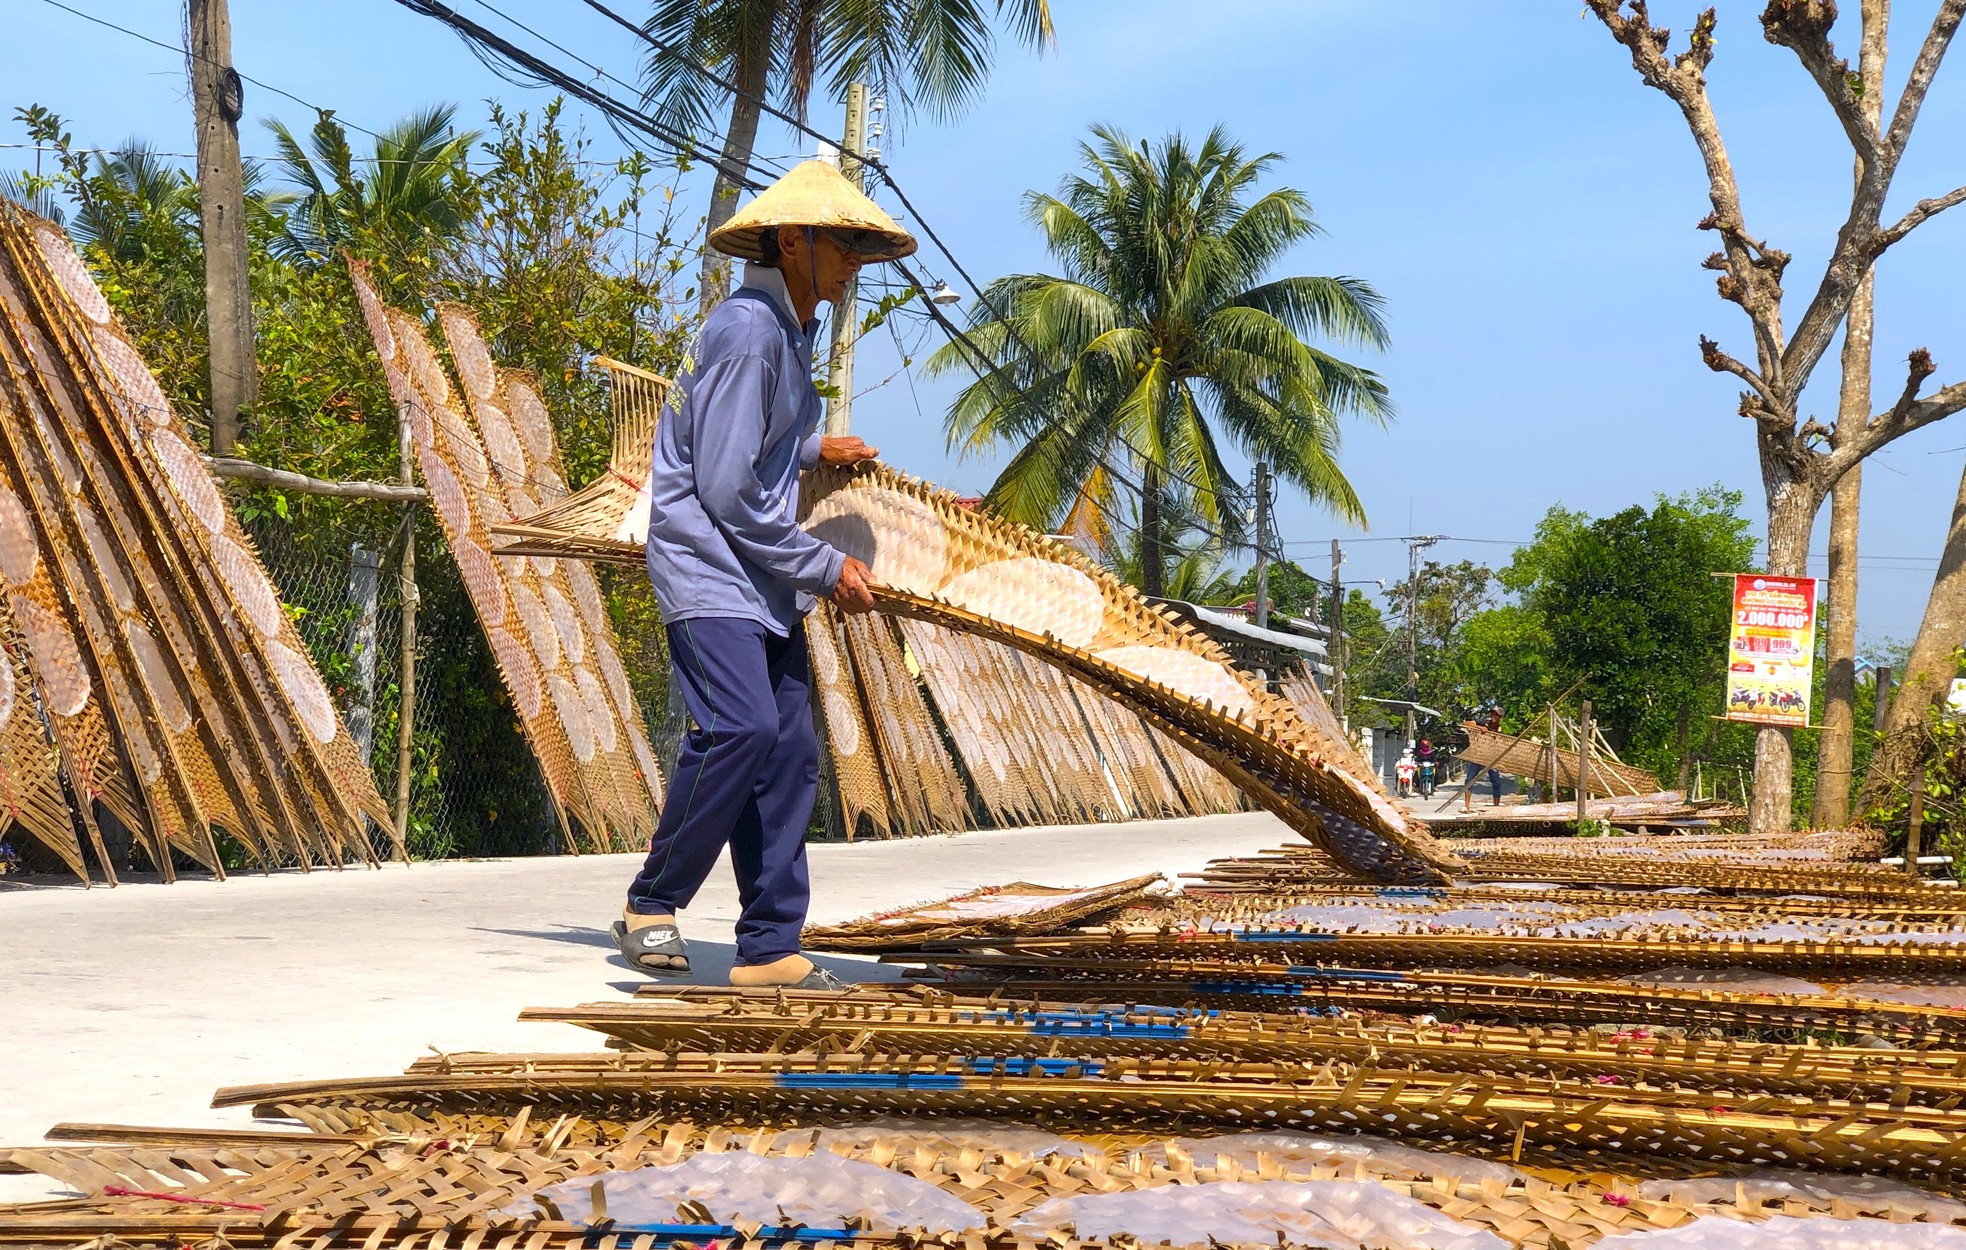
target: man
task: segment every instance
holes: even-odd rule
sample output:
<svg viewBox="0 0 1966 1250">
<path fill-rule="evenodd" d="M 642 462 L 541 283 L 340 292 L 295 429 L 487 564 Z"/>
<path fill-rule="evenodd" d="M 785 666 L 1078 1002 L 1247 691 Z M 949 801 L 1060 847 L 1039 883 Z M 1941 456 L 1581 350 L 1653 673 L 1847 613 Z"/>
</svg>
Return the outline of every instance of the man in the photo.
<svg viewBox="0 0 1966 1250">
<path fill-rule="evenodd" d="M 819 595 L 846 613 L 867 612 L 873 605 L 868 567 L 802 530 L 797 524 L 799 471 L 820 462 L 848 467 L 876 456 L 860 439 L 819 436 L 822 404 L 812 381 L 817 304 L 838 301 L 862 264 L 909 256 L 916 241 L 829 165 L 812 160 L 794 168 L 711 235 L 710 246 L 748 262 L 740 288 L 708 315 L 667 399 L 655 434 L 646 565 L 665 624 L 675 680 L 692 718 L 644 866 L 632 883 L 615 940 L 630 964 L 649 975 L 687 978 L 691 968 L 677 921 L 728 844 L 742 904 L 732 985 L 831 988 L 841 984 L 799 953 L 809 896 L 804 839 L 817 791 L 819 773 L 803 618 Z"/>
</svg>

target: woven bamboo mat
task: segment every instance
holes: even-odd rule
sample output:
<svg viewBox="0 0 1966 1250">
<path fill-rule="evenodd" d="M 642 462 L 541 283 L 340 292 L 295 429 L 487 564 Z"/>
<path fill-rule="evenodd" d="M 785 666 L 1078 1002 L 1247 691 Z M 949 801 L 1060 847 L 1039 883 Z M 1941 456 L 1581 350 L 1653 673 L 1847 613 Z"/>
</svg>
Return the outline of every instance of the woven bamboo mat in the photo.
<svg viewBox="0 0 1966 1250">
<path fill-rule="evenodd" d="M 1041 1057 L 1144 1057 L 1304 1063 L 1330 1059 L 1428 1070 L 1555 1078 L 1606 1085 L 1675 1085 L 1718 1091 L 1769 1092 L 1944 1105 L 1966 1094 L 1966 1051 L 1870 1048 L 1667 1036 L 1643 1026 L 1609 1034 L 1589 1030 L 1470 1025 L 1135 1006 L 1111 1008 L 867 999 L 796 1005 L 738 998 L 701 1001 L 651 1001 L 526 1009 L 521 1020 L 573 1024 L 602 1033 L 618 1049 L 661 1051 L 824 1052 L 862 1049 L 891 1054 L 976 1054 Z"/>
<path fill-rule="evenodd" d="M 1137 594 L 1060 543 L 960 506 L 953 496 L 879 466 L 856 472 L 815 469 L 804 482 L 809 529 L 868 562 L 881 585 L 876 602 L 882 610 L 1029 653 L 1121 704 L 1212 767 L 1358 876 L 1439 881 L 1460 862 L 1388 801 L 1375 777 L 1359 770 L 1355 752 L 1300 716 L 1292 704 L 1239 674 L 1211 641 L 1148 605 Z M 515 541 L 501 549 L 513 553 L 639 561 L 636 485 L 647 481 L 647 429 L 617 431 L 614 459 L 602 480 L 554 507 L 492 530 Z"/>
<path fill-rule="evenodd" d="M 235 1087 L 218 1091 L 215 1106 L 254 1104 L 259 1114 L 286 1116 L 303 1107 L 385 1110 L 414 1120 L 450 1115 L 530 1118 L 538 1123 L 582 1116 L 602 1141 L 647 1116 L 790 1120 L 803 1116 L 987 1117 L 1062 1130 L 1120 1119 L 1141 1131 L 1186 1131 L 1202 1126 L 1380 1133 L 1406 1139 L 1472 1143 L 1556 1161 L 1615 1155 L 1966 1179 L 1966 1110 L 1760 1094 L 1722 1104 L 1709 1091 L 1605 1086 L 1593 1083 L 1346 1065 L 1292 1065 L 1173 1060 L 876 1055 L 754 1055 L 645 1052 L 594 1056 L 445 1056 L 405 1075 Z"/>
<path fill-rule="evenodd" d="M 795 1158 L 822 1149 L 932 1183 L 986 1213 L 991 1229 L 958 1237 L 905 1236 L 879 1229 L 820 1244 L 847 1247 L 947 1245 L 952 1250 L 1069 1250 L 1102 1243 L 1077 1241 L 1063 1231 L 1036 1240 L 1007 1234 L 1001 1226 L 1050 1198 L 1234 1180 L 1357 1180 L 1378 1184 L 1525 1247 L 1584 1247 L 1611 1233 L 1675 1227 L 1701 1215 L 1754 1220 L 1777 1214 L 1906 1217 L 1905 1197 L 1768 1201 L 1743 1188 L 1728 1201 L 1674 1201 L 1641 1196 L 1629 1178 L 1601 1172 L 1550 1179 L 1519 1171 L 1506 1179 L 1443 1154 L 1431 1175 L 1385 1167 L 1368 1155 L 1333 1163 L 1308 1150 L 1242 1148 L 1231 1137 L 1214 1153 L 1208 1140 L 1139 1143 L 1146 1148 L 1042 1157 L 999 1149 L 942 1145 L 921 1128 L 893 1124 L 871 1142 L 835 1133 L 644 1122 L 597 1147 L 572 1143 L 570 1133 L 511 1133 L 492 1139 L 397 1137 L 359 1144 L 289 1142 L 246 1148 L 192 1130 L 151 1132 L 152 1146 L 64 1146 L 0 1152 L 0 1165 L 35 1170 L 68 1183 L 84 1196 L 64 1203 L 0 1210 L 0 1244 L 76 1244 L 101 1236 L 127 1244 L 179 1247 L 210 1237 L 241 1247 L 485 1247 L 500 1250 L 579 1244 L 654 1246 L 657 1238 L 613 1240 L 579 1224 L 502 1216 L 498 1207 L 557 1183 L 632 1168 L 669 1165 L 695 1153 L 738 1151 Z M 107 1194 L 110 1187 L 189 1200 L 176 1202 Z M 741 1232 L 723 1244 L 750 1245 Z"/>
<path fill-rule="evenodd" d="M 880 838 L 908 834 L 907 815 L 892 802 L 889 778 L 863 704 L 863 694 L 847 653 L 839 615 L 822 602 L 808 619 L 806 632 L 814 680 L 816 712 L 824 731 L 845 836 L 852 841 L 864 821 Z"/>
<path fill-rule="evenodd" d="M 1128 961 L 1070 974 L 1032 969 L 1001 976 L 939 981 L 934 984 L 975 995 L 999 994 L 1006 1001 L 1088 1004 L 1147 1004 L 1325 1012 L 1374 1011 L 1457 1020 L 1543 1023 L 1571 1027 L 1610 1024 L 1721 1030 L 1725 1034 L 1774 1037 L 1875 1036 L 1901 1041 L 1959 1044 L 1966 1035 L 1966 1010 L 1854 998 L 1835 994 L 1746 993 L 1710 985 L 1634 984 L 1618 981 L 1575 980 L 1500 972 L 1419 972 L 1180 961 L 1154 964 Z"/>
<path fill-rule="evenodd" d="M 0 552 L 5 558 L 12 624 L 32 690 L 19 693 L 45 712 L 60 767 L 75 789 L 75 812 L 109 873 L 92 805 L 100 800 L 129 825 L 167 881 L 174 851 L 224 874 L 211 829 L 222 826 L 262 863 L 339 864 L 356 857 L 374 861 L 364 818 L 391 832 L 390 814 L 263 566 L 171 407 L 62 231 L 8 204 L 0 211 L 0 471 Z M 0 738 L 0 771 L 20 779 L 24 828 L 53 818 L 53 793 L 34 779 L 48 752 L 19 734 Z M 72 834 L 50 839 L 73 867 Z"/>
<path fill-rule="evenodd" d="M 423 322 L 380 301 L 363 264 L 350 262 L 352 280 L 393 397 L 409 421 L 419 470 L 523 729 L 538 758 L 568 850 L 608 851 L 645 845 L 654 828 L 661 781 L 591 573 L 546 558 L 507 557 L 493 546 L 493 528 L 509 521 L 515 501 L 525 507 L 566 494 L 549 417 L 531 378 L 494 366 L 469 311 L 448 305 L 439 311 L 464 386 L 456 386 L 432 346 Z"/>
<path fill-rule="evenodd" d="M 540 598 L 572 677 L 607 783 L 616 789 L 619 817 L 630 822 L 646 821 L 652 834 L 654 812 L 662 798 L 662 779 L 593 571 L 582 562 L 514 557 L 505 562 L 509 573 Z M 461 305 L 442 303 L 436 309 L 488 466 L 490 480 L 503 489 L 505 509 L 491 499 L 481 504 L 487 520 L 528 514 L 569 495 L 553 420 L 532 374 L 494 364 L 476 316 Z M 527 617 L 528 630 L 543 628 L 543 622 Z M 643 830 L 635 829 L 633 841 L 644 841 Z"/>
<path fill-rule="evenodd" d="M 1010 935 L 1053 932 L 1065 925 L 1107 913 L 1142 899 L 1164 879 L 1153 873 L 1099 886 L 1076 889 L 1044 886 L 1023 882 L 979 889 L 967 893 L 830 926 L 807 926 L 802 941 L 808 949 L 852 951 L 903 950 L 920 943 L 981 935 Z"/>
<path fill-rule="evenodd" d="M 1644 936 L 1528 936 L 1509 934 L 1432 932 L 1386 933 L 1332 932 L 1293 927 L 1258 927 L 1221 931 L 1093 932 L 1052 936 L 981 936 L 936 940 L 932 948 L 909 953 L 890 950 L 889 959 L 911 959 L 961 967 L 1082 970 L 1090 964 L 1159 959 L 1242 961 L 1312 961 L 1370 968 L 1476 968 L 1506 964 L 1543 972 L 1630 973 L 1668 968 L 1756 969 L 1793 977 L 1823 976 L 1903 982 L 1966 975 L 1966 934 L 1887 926 L 1869 939 L 1751 940 L 1664 931 Z"/>
<path fill-rule="evenodd" d="M 1500 846 L 1532 839 L 1455 839 L 1469 854 L 1465 866 L 1452 874 L 1457 885 L 1508 883 L 1565 884 L 1626 889 L 1660 889 L 1686 886 L 1691 879 L 1709 891 L 1818 895 L 1855 900 L 1894 900 L 1941 909 L 1961 896 L 1881 865 L 1843 862 L 1826 854 L 1796 857 L 1789 847 L 1733 847 L 1717 840 L 1664 836 L 1572 840 L 1562 849 L 1521 852 Z M 1188 877 L 1199 891 L 1272 893 L 1347 882 L 1347 874 L 1323 856 L 1298 848 L 1282 848 L 1265 854 L 1217 860 Z"/>
<path fill-rule="evenodd" d="M 1303 907 L 1395 909 L 1419 916 L 1472 909 L 1528 910 L 1548 906 L 1550 915 L 1612 916 L 1665 908 L 1716 913 L 1743 921 L 1761 916 L 1773 919 L 1825 917 L 1856 922 L 1914 925 L 1937 923 L 1949 928 L 1966 922 L 1966 891 L 1929 890 L 1897 900 L 1852 899 L 1717 893 L 1703 890 L 1695 893 L 1568 887 L 1537 888 L 1499 884 L 1446 887 L 1367 887 L 1350 883 L 1302 886 L 1275 893 L 1241 891 L 1218 893 L 1189 886 L 1182 894 L 1158 899 L 1150 919 L 1179 927 L 1209 922 L 1242 923 L 1258 921 Z"/>
</svg>

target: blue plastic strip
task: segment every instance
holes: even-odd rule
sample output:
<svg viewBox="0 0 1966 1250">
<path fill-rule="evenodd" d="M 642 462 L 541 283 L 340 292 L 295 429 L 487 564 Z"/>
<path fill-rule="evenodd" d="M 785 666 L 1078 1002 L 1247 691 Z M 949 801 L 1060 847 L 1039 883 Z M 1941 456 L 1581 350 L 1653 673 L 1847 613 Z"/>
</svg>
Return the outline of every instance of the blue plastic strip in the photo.
<svg viewBox="0 0 1966 1250">
<path fill-rule="evenodd" d="M 914 1073 L 891 1073 L 816 1072 L 812 1073 L 781 1073 L 776 1076 L 775 1083 L 781 1088 L 910 1089 L 959 1089 L 963 1087 L 963 1078 L 956 1074 Z"/>
<path fill-rule="evenodd" d="M 1285 983 L 1262 982 L 1212 981 L 1191 983 L 1190 990 L 1199 993 L 1235 994 L 1284 997 L 1303 995 L 1300 987 Z"/>
<path fill-rule="evenodd" d="M 1030 1026 L 1028 1031 L 1035 1036 L 1101 1036 L 1105 1037 L 1179 1040 L 1189 1037 L 1190 1031 L 1186 1025 L 1115 1022 L 1087 1020 L 1083 1021 L 1040 1021 Z"/>
<path fill-rule="evenodd" d="M 1014 1057 L 972 1057 L 969 1062 L 973 1071 L 982 1075 L 1038 1076 L 1060 1076 L 1076 1068 L 1084 1076 L 1097 1076 L 1104 1067 L 1101 1063 L 1077 1059 L 1048 1057 L 1036 1058 Z"/>
</svg>

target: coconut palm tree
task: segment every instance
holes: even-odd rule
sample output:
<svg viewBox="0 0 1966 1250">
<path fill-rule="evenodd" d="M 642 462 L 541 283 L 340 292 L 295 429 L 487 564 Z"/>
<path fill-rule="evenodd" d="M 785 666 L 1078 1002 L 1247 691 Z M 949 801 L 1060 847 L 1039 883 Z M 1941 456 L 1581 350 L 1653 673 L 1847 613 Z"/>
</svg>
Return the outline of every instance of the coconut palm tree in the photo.
<svg viewBox="0 0 1966 1250">
<path fill-rule="evenodd" d="M 714 183 L 706 232 L 716 229 L 734 213 L 739 184 L 727 171 L 744 169 L 751 160 L 764 99 L 803 121 L 814 89 L 823 78 L 829 96 L 842 99 L 849 84 L 860 81 L 905 113 L 921 107 L 942 118 L 959 113 L 979 96 L 989 71 L 995 36 L 983 0 L 657 0 L 643 31 L 667 48 L 652 50 L 644 65 L 644 98 L 667 123 L 695 133 L 712 132 L 726 104 L 722 159 Z M 996 12 L 1019 42 L 1043 49 L 1054 40 L 1048 0 L 994 0 Z M 705 311 L 727 293 L 730 260 L 705 247 L 700 287 Z M 698 71 L 705 65 L 739 89 L 733 96 Z"/>
<path fill-rule="evenodd" d="M 438 250 L 463 235 L 472 221 L 470 180 L 465 158 L 480 132 L 454 132 L 455 105 L 444 104 L 407 115 L 375 139 L 372 160 L 354 156 L 346 130 L 329 109 L 321 111 L 304 147 L 284 124 L 274 119 L 264 123 L 274 136 L 278 162 L 301 194 L 288 213 L 284 238 L 276 250 L 299 263 L 324 264 L 345 248 L 366 251 L 379 247 L 398 255 Z"/>
<path fill-rule="evenodd" d="M 1064 272 L 1009 275 L 991 283 L 971 314 L 970 338 L 994 365 L 959 395 L 945 419 L 951 444 L 971 453 L 1010 443 L 1016 450 L 988 494 L 988 504 L 1011 519 L 1048 530 L 1107 535 L 1117 506 L 1129 495 L 1141 534 L 1141 589 L 1163 593 L 1171 508 L 1189 510 L 1204 531 L 1234 542 L 1243 535 L 1242 493 L 1223 460 L 1224 439 L 1349 522 L 1363 523 L 1363 507 L 1338 465 L 1341 417 L 1354 414 L 1382 424 L 1392 414 L 1386 388 L 1372 372 L 1313 346 L 1312 338 L 1378 349 L 1388 342 L 1380 295 L 1356 277 L 1268 277 L 1286 250 L 1320 233 L 1304 195 L 1284 187 L 1256 196 L 1255 185 L 1280 156 L 1251 156 L 1217 127 L 1197 148 L 1178 134 L 1137 146 L 1119 130 L 1098 126 L 1082 149 L 1083 172 L 1065 180 L 1058 195 L 1027 193 L 1026 212 Z M 926 362 L 931 374 L 971 367 L 967 346 L 951 342 Z"/>
</svg>

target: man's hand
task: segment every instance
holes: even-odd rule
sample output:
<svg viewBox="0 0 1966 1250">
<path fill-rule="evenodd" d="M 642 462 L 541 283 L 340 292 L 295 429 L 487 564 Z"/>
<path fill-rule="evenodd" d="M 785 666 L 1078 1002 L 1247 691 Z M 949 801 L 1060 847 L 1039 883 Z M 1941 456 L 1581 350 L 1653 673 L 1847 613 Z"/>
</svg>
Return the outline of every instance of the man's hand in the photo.
<svg viewBox="0 0 1966 1250">
<path fill-rule="evenodd" d="M 855 615 L 870 612 L 874 606 L 871 571 L 863 562 L 849 555 L 845 560 L 839 577 L 829 598 L 838 610 L 848 615 Z"/>
<path fill-rule="evenodd" d="M 858 436 L 826 436 L 821 439 L 819 460 L 823 464 L 841 467 L 850 467 L 877 458 L 878 450 L 869 446 Z"/>
</svg>

